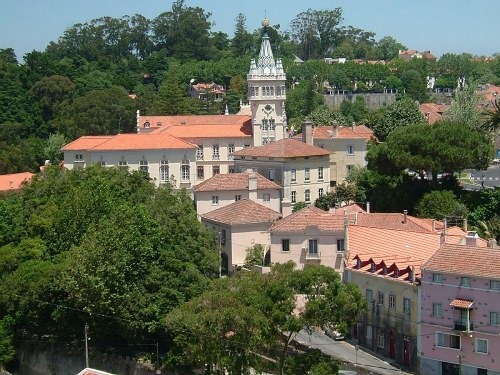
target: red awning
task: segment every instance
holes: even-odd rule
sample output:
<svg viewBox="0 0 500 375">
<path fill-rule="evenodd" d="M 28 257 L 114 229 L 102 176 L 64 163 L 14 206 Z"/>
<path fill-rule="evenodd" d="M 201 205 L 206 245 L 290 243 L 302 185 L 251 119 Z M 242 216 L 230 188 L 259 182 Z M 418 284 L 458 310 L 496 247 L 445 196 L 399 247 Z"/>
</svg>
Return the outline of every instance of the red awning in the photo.
<svg viewBox="0 0 500 375">
<path fill-rule="evenodd" d="M 474 301 L 473 300 L 461 299 L 457 299 L 454 299 L 450 304 L 452 307 L 460 309 L 471 309 Z"/>
</svg>

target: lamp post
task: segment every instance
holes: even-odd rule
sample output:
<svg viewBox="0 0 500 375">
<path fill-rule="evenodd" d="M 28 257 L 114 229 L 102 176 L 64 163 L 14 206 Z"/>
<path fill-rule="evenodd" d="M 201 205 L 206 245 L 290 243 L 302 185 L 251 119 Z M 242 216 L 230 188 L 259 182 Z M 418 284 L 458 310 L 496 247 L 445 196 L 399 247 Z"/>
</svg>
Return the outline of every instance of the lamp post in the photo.
<svg viewBox="0 0 500 375">
<path fill-rule="evenodd" d="M 84 328 L 85 338 L 85 354 L 86 364 L 86 368 L 89 368 L 89 363 L 88 346 L 88 334 L 89 328 L 88 324 L 85 324 L 85 330 Z"/>
</svg>

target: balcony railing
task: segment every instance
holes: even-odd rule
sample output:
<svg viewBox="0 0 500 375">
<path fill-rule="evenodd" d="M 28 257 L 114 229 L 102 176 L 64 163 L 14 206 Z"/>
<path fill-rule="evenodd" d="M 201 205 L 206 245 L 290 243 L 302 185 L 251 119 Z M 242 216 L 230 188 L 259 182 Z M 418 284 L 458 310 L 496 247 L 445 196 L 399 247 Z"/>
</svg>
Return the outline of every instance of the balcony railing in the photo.
<svg viewBox="0 0 500 375">
<path fill-rule="evenodd" d="M 469 327 L 467 327 L 467 323 L 462 321 L 455 321 L 454 326 L 454 330 L 458 331 L 462 331 L 466 332 L 469 331 L 473 331 L 473 325 L 472 320 L 469 324 Z"/>
<path fill-rule="evenodd" d="M 320 252 L 311 252 L 307 250 L 306 251 L 306 259 L 320 259 L 321 257 L 321 256 Z"/>
</svg>

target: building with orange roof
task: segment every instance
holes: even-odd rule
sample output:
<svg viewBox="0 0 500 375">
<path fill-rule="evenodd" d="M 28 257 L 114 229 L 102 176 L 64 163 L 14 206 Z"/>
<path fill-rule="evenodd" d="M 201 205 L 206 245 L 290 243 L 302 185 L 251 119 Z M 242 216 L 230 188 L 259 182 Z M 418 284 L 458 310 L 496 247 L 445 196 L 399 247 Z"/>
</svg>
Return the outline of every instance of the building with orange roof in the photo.
<svg viewBox="0 0 500 375">
<path fill-rule="evenodd" d="M 236 201 L 244 199 L 249 199 L 275 211 L 280 213 L 280 198 L 281 186 L 250 169 L 250 170 L 241 173 L 223 174 L 216 175 L 198 184 L 193 187 L 196 210 L 199 216 L 201 216 L 208 212 L 224 207 Z"/>
<path fill-rule="evenodd" d="M 314 206 L 310 206 L 296 212 L 274 223 L 270 228 L 271 238 L 270 259 L 272 263 L 285 263 L 292 260 L 300 270 L 307 264 L 319 264 L 331 267 L 342 273 L 344 268 L 346 235 L 348 227 L 345 223 L 344 218 L 322 210 Z"/>
<path fill-rule="evenodd" d="M 125 167 L 131 170 L 141 170 L 147 173 L 157 186 L 166 183 L 172 183 L 175 188 L 190 188 L 195 184 L 196 156 L 197 146 L 179 138 L 174 137 L 168 134 L 119 134 L 114 136 L 84 136 L 79 138 L 63 147 L 65 167 L 69 169 L 83 168 L 93 164 L 98 164 L 108 167 Z"/>
<path fill-rule="evenodd" d="M 294 204 L 301 201 L 309 204 L 330 190 L 330 153 L 326 150 L 313 146 L 292 138 L 285 138 L 275 142 L 261 146 L 248 148 L 234 153 L 235 170 L 240 171 L 251 169 L 277 183 L 281 186 L 282 212 L 283 216 L 289 215 L 292 211 Z"/>
<path fill-rule="evenodd" d="M 444 112 L 449 108 L 449 104 L 423 103 L 419 105 L 419 111 L 424 117 L 431 126 L 436 122 L 442 119 Z"/>
<path fill-rule="evenodd" d="M 0 175 L 0 192 L 13 191 L 17 191 L 21 190 L 24 184 L 30 182 L 34 174 L 29 172 L 20 172 L 22 173 L 17 173 Z"/>
<path fill-rule="evenodd" d="M 201 215 L 201 222 L 208 228 L 216 232 L 220 239 L 222 269 L 226 272 L 231 273 L 243 266 L 247 254 L 246 250 L 260 244 L 265 251 L 269 248 L 269 229 L 272 224 L 281 217 L 280 213 L 266 206 L 249 199 L 241 199 L 230 204 L 207 213 Z"/>
<path fill-rule="evenodd" d="M 200 100 L 208 100 L 209 97 L 212 96 L 214 101 L 218 102 L 222 101 L 225 95 L 225 88 L 221 85 L 212 82 L 210 83 L 202 83 L 194 84 L 190 83 L 188 91 L 188 95 L 192 98 Z"/>
<path fill-rule="evenodd" d="M 500 347 L 500 249 L 493 240 L 486 247 L 478 243 L 479 239 L 475 233 L 470 233 L 465 242 L 458 244 L 447 243 L 422 265 L 421 292 L 421 313 L 419 317 L 421 323 L 419 335 L 420 374 L 454 373 L 471 374 L 500 374 L 500 363 L 498 359 Z"/>
</svg>

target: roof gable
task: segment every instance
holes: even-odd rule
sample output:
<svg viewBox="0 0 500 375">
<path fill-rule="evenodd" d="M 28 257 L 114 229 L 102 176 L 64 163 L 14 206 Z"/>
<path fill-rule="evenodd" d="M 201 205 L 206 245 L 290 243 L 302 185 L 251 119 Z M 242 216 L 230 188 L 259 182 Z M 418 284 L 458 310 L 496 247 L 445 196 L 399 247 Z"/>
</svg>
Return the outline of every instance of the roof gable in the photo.
<svg viewBox="0 0 500 375">
<path fill-rule="evenodd" d="M 276 142 L 264 145 L 263 146 L 251 147 L 235 152 L 233 156 L 268 157 L 285 158 L 300 157 L 319 156 L 330 155 L 329 151 L 323 149 L 315 146 L 310 145 L 294 139 L 288 138 L 284 138 Z"/>
<path fill-rule="evenodd" d="M 255 176 L 257 183 L 257 190 L 278 190 L 282 187 L 276 183 L 268 179 L 256 172 L 250 172 L 237 173 L 225 174 L 219 174 L 215 175 L 209 179 L 202 182 L 193 187 L 194 192 L 217 191 L 224 191 L 247 190 L 249 189 L 249 179 L 251 175 Z"/>
<path fill-rule="evenodd" d="M 323 210 L 313 206 L 310 206 L 298 211 L 274 223 L 270 230 L 272 232 L 301 232 L 310 227 L 316 227 L 321 231 L 326 232 L 343 231 L 344 227 L 344 220 L 342 217 L 333 215 L 329 212 Z"/>
<path fill-rule="evenodd" d="M 201 218 L 229 225 L 247 224 L 266 223 L 272 223 L 279 219 L 280 213 L 273 210 L 248 199 L 243 199 L 202 215 Z"/>
</svg>

